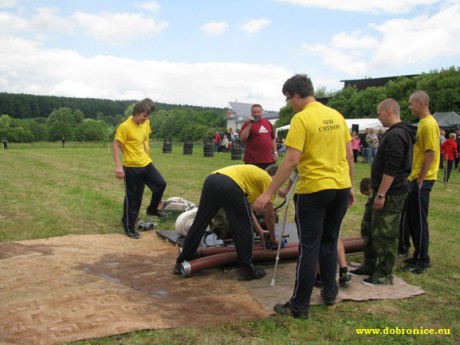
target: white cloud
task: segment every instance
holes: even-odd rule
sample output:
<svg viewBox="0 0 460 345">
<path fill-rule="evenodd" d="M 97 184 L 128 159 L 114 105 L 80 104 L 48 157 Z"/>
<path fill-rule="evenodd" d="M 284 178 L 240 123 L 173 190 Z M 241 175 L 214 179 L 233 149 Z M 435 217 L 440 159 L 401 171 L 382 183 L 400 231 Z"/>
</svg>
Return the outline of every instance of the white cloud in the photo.
<svg viewBox="0 0 460 345">
<path fill-rule="evenodd" d="M 276 1 L 307 7 L 313 7 L 352 12 L 381 13 L 387 13 L 398 14 L 410 12 L 415 6 L 435 4 L 440 2 L 443 0 L 374 0 L 370 1 L 356 0 L 349 0 L 345 1 L 341 0 L 278 0 Z"/>
<path fill-rule="evenodd" d="M 59 11 L 57 8 L 47 7 L 37 9 L 35 14 L 31 16 L 30 24 L 33 31 L 57 32 L 62 33 L 70 33 L 74 32 L 75 28 L 75 22 L 66 18 L 59 16 Z"/>
<path fill-rule="evenodd" d="M 270 24 L 269 20 L 265 18 L 261 18 L 263 19 L 250 19 L 245 22 L 242 26 L 243 30 L 249 33 L 254 33 L 259 31 L 266 27 Z"/>
<path fill-rule="evenodd" d="M 79 12 L 72 15 L 72 19 L 77 23 L 79 27 L 87 31 L 90 36 L 97 40 L 101 40 L 111 44 L 123 44 L 134 38 L 137 38 L 149 35 L 154 35 L 159 33 L 168 26 L 168 23 L 164 22 L 157 24 L 154 20 L 138 14 L 120 13 L 105 13 L 98 15 Z M 142 25 L 136 25 L 136 23 L 142 23 Z"/>
<path fill-rule="evenodd" d="M 75 34 L 81 30 L 94 39 L 101 41 L 106 44 L 119 45 L 123 45 L 131 40 L 152 35 L 157 35 L 170 25 L 166 22 L 158 22 L 141 14 L 119 13 L 113 13 L 91 14 L 80 12 L 76 12 L 68 17 L 61 17 L 57 8 L 48 7 L 36 8 L 36 12 L 31 15 L 30 19 L 19 16 L 9 12 L 0 12 L 0 32 L 5 33 L 11 33 L 28 32 L 35 37 L 39 35 L 49 35 L 57 33 L 62 34 Z M 136 23 L 142 23 L 142 25 L 136 25 Z"/>
<path fill-rule="evenodd" d="M 215 21 L 211 21 L 201 26 L 201 31 L 207 35 L 218 35 L 222 34 L 226 31 L 228 30 L 229 26 L 226 22 L 222 21 L 219 22 Z"/>
<path fill-rule="evenodd" d="M 460 42 L 458 37 L 460 30 L 460 4 L 454 4 L 444 8 L 438 13 L 430 17 L 426 16 L 413 18 L 409 20 L 399 19 L 391 20 L 381 25 L 376 25 L 375 28 L 382 36 L 381 42 L 370 63 L 370 68 L 380 68 L 387 65 L 412 64 L 429 61 L 433 59 L 456 54 L 460 54 Z"/>
<path fill-rule="evenodd" d="M 147 2 L 137 5 L 140 7 L 144 9 L 149 11 L 154 12 L 158 11 L 160 8 L 159 4 L 155 1 L 149 1 L 151 2 Z"/>
<path fill-rule="evenodd" d="M 355 75 L 362 75 L 366 70 L 366 62 L 361 55 L 361 52 L 357 51 L 352 52 L 344 51 L 335 47 L 326 45 L 316 44 L 318 45 L 304 46 L 303 49 L 321 56 L 324 64 L 331 67 L 336 70 L 346 74 Z"/>
<path fill-rule="evenodd" d="M 25 21 L 22 17 L 6 12 L 0 12 L 0 33 L 12 33 L 17 32 L 26 31 L 30 30 L 30 26 L 26 20 Z"/>
<path fill-rule="evenodd" d="M 18 2 L 18 0 L 0 0 L 0 8 L 5 8 L 14 7 Z"/>
<path fill-rule="evenodd" d="M 450 3 L 432 16 L 421 16 L 410 19 L 397 19 L 389 20 L 379 25 L 371 25 L 368 32 L 339 33 L 332 38 L 329 44 L 305 45 L 301 47 L 303 51 L 321 56 L 323 63 L 337 71 L 351 75 L 363 75 L 388 70 L 397 70 L 404 66 L 409 66 L 428 62 L 434 59 L 460 54 L 460 47 L 458 36 L 460 29 L 460 4 Z M 370 34 L 371 30 L 374 36 Z"/>
<path fill-rule="evenodd" d="M 241 102 L 260 103 L 268 110 L 277 110 L 285 104 L 280 90 L 284 81 L 292 75 L 292 71 L 273 65 L 238 63 L 177 63 L 149 60 L 137 61 L 133 59 L 102 55 L 88 58 L 70 50 L 46 49 L 37 43 L 11 36 L 0 35 L 0 62 L 0 88 L 5 92 L 80 97 L 91 97 L 109 99 L 140 99 L 147 97 L 166 103 L 226 107 L 229 101 L 237 100 Z M 135 78 L 140 75 L 149 76 L 144 78 Z"/>
</svg>

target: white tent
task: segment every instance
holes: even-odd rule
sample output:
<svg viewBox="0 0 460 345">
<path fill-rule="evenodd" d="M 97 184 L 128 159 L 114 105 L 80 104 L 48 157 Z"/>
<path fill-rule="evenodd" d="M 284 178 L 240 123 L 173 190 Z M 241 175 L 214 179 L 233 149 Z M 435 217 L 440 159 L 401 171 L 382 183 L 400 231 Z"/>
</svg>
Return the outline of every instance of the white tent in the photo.
<svg viewBox="0 0 460 345">
<path fill-rule="evenodd" d="M 345 120 L 350 131 L 352 130 L 353 125 L 358 125 L 359 127 L 359 134 L 362 134 L 366 133 L 366 129 L 368 128 L 372 128 L 376 131 L 377 131 L 384 128 L 380 121 L 378 119 L 372 118 L 366 118 L 362 119 L 345 119 Z M 285 131 L 289 130 L 290 126 L 291 125 L 287 125 L 275 129 L 276 135 L 277 136 L 280 131 Z"/>
</svg>

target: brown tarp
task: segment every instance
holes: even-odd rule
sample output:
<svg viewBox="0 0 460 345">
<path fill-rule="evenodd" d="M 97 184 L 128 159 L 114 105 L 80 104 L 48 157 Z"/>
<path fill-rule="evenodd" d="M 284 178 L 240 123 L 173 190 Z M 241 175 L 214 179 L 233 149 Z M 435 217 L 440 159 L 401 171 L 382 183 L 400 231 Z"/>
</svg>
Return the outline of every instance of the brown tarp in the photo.
<svg viewBox="0 0 460 345">
<path fill-rule="evenodd" d="M 29 344 L 52 344 L 113 335 L 144 329 L 160 329 L 219 324 L 236 320 L 256 320 L 270 315 L 273 304 L 286 301 L 292 291 L 293 263 L 278 265 L 277 286 L 270 287 L 273 265 L 266 266 L 268 275 L 262 280 L 243 283 L 236 281 L 237 270 L 212 269 L 200 272 L 187 279 L 171 274 L 178 248 L 151 232 L 143 233 L 140 240 L 133 240 L 121 234 L 101 235 L 72 235 L 46 239 L 4 243 L 0 244 L 0 343 Z M 397 287 L 389 287 L 387 294 L 379 293 L 381 289 L 360 284 L 355 279 L 347 290 L 362 298 L 362 288 L 369 291 L 368 298 L 401 298 L 423 293 L 423 290 L 404 284 Z M 312 304 L 322 304 L 316 290 L 312 299 Z M 339 298 L 345 296 L 341 291 Z"/>
</svg>

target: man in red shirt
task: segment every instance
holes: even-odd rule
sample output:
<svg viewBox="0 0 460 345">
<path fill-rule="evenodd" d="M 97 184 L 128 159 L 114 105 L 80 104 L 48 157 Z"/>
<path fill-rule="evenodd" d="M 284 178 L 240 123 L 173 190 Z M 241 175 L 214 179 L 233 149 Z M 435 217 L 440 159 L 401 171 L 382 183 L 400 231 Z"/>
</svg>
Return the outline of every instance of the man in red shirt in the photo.
<svg viewBox="0 0 460 345">
<path fill-rule="evenodd" d="M 455 160 L 458 154 L 458 148 L 456 140 L 456 134 L 454 133 L 450 133 L 448 139 L 444 141 L 444 142 L 441 146 L 441 152 L 443 152 L 443 155 L 442 160 L 448 161 L 447 162 L 447 176 L 444 176 L 444 182 L 448 182 L 454 163 Z"/>
<path fill-rule="evenodd" d="M 244 159 L 245 164 L 252 164 L 264 169 L 278 160 L 277 144 L 272 124 L 266 119 L 262 117 L 262 106 L 258 104 L 254 104 L 251 109 L 251 114 L 243 125 L 240 132 L 240 140 L 245 143 L 245 151 L 243 161 Z"/>
</svg>

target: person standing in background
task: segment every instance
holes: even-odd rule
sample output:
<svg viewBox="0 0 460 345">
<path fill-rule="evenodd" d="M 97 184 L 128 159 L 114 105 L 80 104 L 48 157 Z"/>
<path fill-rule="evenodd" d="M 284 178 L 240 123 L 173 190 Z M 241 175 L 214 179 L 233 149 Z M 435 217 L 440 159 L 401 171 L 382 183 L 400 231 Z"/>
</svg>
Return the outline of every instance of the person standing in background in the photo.
<svg viewBox="0 0 460 345">
<path fill-rule="evenodd" d="M 456 134 L 454 133 L 450 133 L 449 138 L 445 140 L 441 146 L 441 151 L 443 152 L 443 156 L 441 160 L 445 160 L 447 165 L 446 168 L 445 174 L 443 180 L 444 182 L 448 182 L 450 177 L 451 172 L 453 167 L 455 158 L 458 157 L 458 148 L 456 140 Z"/>
<path fill-rule="evenodd" d="M 416 128 L 410 124 L 402 122 L 400 116 L 400 106 L 394 99 L 388 98 L 381 102 L 377 107 L 378 118 L 383 125 L 389 128 L 382 137 L 374 160 L 371 167 L 371 188 L 362 188 L 368 191 L 369 197 L 366 203 L 361 225 L 361 235 L 364 241 L 364 262 L 360 267 L 350 272 L 356 275 L 369 275 L 362 282 L 373 285 L 382 284 L 393 284 L 393 271 L 398 243 L 400 216 L 408 190 L 408 183 L 407 178 L 411 170 L 413 145 L 415 141 Z"/>
<path fill-rule="evenodd" d="M 368 159 L 368 163 L 371 165 L 377 150 L 379 141 L 378 137 L 373 128 L 369 128 L 369 132 L 366 135 L 366 141 L 368 145 L 367 155 Z"/>
<path fill-rule="evenodd" d="M 246 164 L 252 164 L 264 169 L 278 160 L 278 155 L 276 139 L 272 124 L 266 119 L 262 117 L 262 106 L 258 104 L 254 104 L 251 108 L 251 114 L 243 125 L 240 132 L 240 139 L 245 145 L 245 150 L 243 160 Z"/>
<path fill-rule="evenodd" d="M 219 151 L 221 141 L 221 137 L 219 131 L 216 130 L 213 140 L 214 144 L 214 151 L 217 152 Z"/>
<path fill-rule="evenodd" d="M 354 159 L 354 163 L 356 163 L 358 162 L 358 158 L 361 148 L 361 142 L 359 137 L 357 133 L 356 132 L 352 132 L 352 146 Z"/>
<path fill-rule="evenodd" d="M 416 141 L 413 150 L 413 160 L 411 173 L 408 178 L 409 182 L 409 190 L 402 213 L 400 228 L 400 236 L 398 248 L 398 254 L 400 257 L 407 256 L 410 245 L 409 241 L 412 237 L 414 248 L 414 252 L 411 258 L 404 259 L 405 265 L 399 268 L 400 271 L 408 271 L 415 274 L 423 274 L 432 263 L 428 253 L 429 249 L 429 236 L 428 215 L 430 194 L 436 180 L 439 169 L 440 151 L 440 130 L 436 121 L 429 111 L 429 95 L 424 91 L 420 90 L 413 93 L 409 99 L 409 109 L 412 114 L 420 119 L 418 126 L 416 137 Z"/>
</svg>

